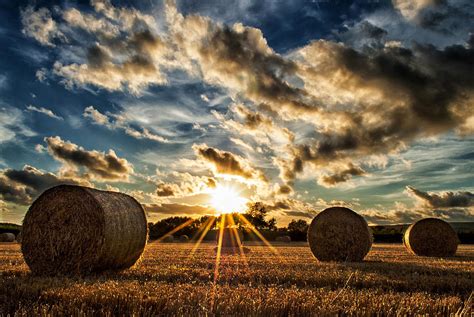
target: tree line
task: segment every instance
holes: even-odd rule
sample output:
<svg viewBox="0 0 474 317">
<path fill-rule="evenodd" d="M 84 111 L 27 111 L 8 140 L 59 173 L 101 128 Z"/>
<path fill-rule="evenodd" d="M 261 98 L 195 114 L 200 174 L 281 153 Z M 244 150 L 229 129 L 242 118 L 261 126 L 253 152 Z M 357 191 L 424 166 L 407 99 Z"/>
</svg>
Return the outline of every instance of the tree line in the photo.
<svg viewBox="0 0 474 317">
<path fill-rule="evenodd" d="M 274 240 L 279 236 L 287 235 L 291 237 L 292 241 L 306 241 L 306 234 L 308 227 L 308 223 L 304 220 L 291 220 L 287 227 L 277 227 L 277 223 L 275 218 L 267 219 L 268 212 L 263 203 L 259 202 L 255 202 L 249 206 L 245 213 L 241 214 L 233 213 L 226 215 L 227 224 L 232 225 L 243 231 L 244 239 L 252 239 L 252 227 L 259 231 L 267 240 Z M 204 240 L 214 240 L 219 224 L 222 223 L 222 215 L 219 216 L 205 216 L 195 219 L 185 216 L 175 216 L 166 218 L 154 223 L 149 223 L 149 239 L 155 240 L 160 238 L 179 227 L 184 226 L 172 234 L 178 236 L 185 235 L 191 238 L 197 239 L 211 221 L 212 225 L 208 228 L 209 232 L 204 236 Z M 242 219 L 244 216 L 246 220 Z"/>
</svg>

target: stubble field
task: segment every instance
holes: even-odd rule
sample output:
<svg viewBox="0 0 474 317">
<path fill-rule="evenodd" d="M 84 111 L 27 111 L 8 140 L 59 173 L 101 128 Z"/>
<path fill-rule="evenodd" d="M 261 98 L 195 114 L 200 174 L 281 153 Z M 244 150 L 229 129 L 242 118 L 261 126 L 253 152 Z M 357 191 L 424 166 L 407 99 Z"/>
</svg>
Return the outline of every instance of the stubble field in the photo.
<svg viewBox="0 0 474 317">
<path fill-rule="evenodd" d="M 23 260 L 18 244 L 0 244 L 0 315 L 36 316 L 57 315 L 126 315 L 145 316 L 168 315 L 246 315 L 285 316 L 364 315 L 376 313 L 380 315 L 436 315 L 447 316 L 461 313 L 471 317 L 473 313 L 471 293 L 474 289 L 474 246 L 461 245 L 456 257 L 448 259 L 426 258 L 409 255 L 401 245 L 375 244 L 363 263 L 319 263 L 312 255 L 306 243 L 274 244 L 277 254 L 265 245 L 249 245 L 251 252 L 244 256 L 222 255 L 216 275 L 216 256 L 213 244 L 203 243 L 192 256 L 193 243 L 175 243 L 167 244 L 151 243 L 147 247 L 140 263 L 133 268 L 119 273 L 113 272 L 87 277 L 59 277 L 53 278 L 32 276 Z"/>
</svg>

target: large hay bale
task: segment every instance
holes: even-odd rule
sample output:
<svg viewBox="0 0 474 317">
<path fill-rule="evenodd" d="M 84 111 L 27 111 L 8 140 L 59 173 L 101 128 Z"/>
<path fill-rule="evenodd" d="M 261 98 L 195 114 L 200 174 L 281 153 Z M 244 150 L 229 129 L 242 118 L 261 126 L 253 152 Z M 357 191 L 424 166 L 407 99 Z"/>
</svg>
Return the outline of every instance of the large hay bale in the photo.
<svg viewBox="0 0 474 317">
<path fill-rule="evenodd" d="M 0 242 L 14 242 L 15 240 L 15 235 L 12 233 L 3 233 L 1 234 L 0 235 Z"/>
<path fill-rule="evenodd" d="M 47 190 L 35 200 L 27 212 L 23 224 L 22 251 L 26 262 L 33 273 L 44 275 L 71 274 L 83 274 L 108 270 L 118 270 L 128 268 L 134 264 L 140 257 L 146 244 L 147 236 L 147 225 L 145 213 L 141 205 L 132 197 L 122 193 L 102 191 L 80 186 L 62 185 Z"/>
<path fill-rule="evenodd" d="M 21 244 L 22 240 L 22 231 L 21 231 L 17 234 L 16 238 L 16 242 Z"/>
<path fill-rule="evenodd" d="M 332 207 L 324 210 L 313 219 L 308 229 L 308 241 L 312 252 L 317 259 L 321 261 L 346 261 L 351 262 L 362 261 L 371 248 L 372 242 L 372 235 L 367 223 L 364 218 L 348 208 L 342 207 Z"/>
<path fill-rule="evenodd" d="M 455 255 L 459 241 L 457 234 L 450 224 L 440 219 L 432 218 L 425 218 L 414 223 L 407 229 L 403 237 L 403 241 L 406 248 L 410 253 L 421 256 L 440 257 L 447 257 Z"/>
<path fill-rule="evenodd" d="M 282 236 L 280 236 L 276 238 L 277 243 L 278 242 L 281 242 L 288 243 L 292 241 L 290 236 L 286 235 Z"/>
<path fill-rule="evenodd" d="M 182 242 L 187 242 L 189 241 L 189 237 L 186 235 L 182 235 L 179 237 L 179 241 Z"/>
</svg>

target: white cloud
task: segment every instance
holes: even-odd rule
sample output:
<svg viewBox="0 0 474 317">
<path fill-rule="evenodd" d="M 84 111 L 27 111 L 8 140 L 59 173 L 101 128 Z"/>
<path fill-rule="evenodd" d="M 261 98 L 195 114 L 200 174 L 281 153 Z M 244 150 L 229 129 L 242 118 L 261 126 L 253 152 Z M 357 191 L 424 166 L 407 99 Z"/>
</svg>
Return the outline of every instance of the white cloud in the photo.
<svg viewBox="0 0 474 317">
<path fill-rule="evenodd" d="M 23 27 L 22 32 L 26 35 L 35 39 L 43 45 L 50 46 L 56 46 L 51 42 L 55 38 L 64 38 L 64 36 L 51 16 L 51 12 L 46 8 L 39 8 L 36 12 L 33 6 L 27 6 L 25 9 L 21 10 L 21 19 Z"/>
<path fill-rule="evenodd" d="M 56 115 L 52 110 L 44 108 L 45 107 L 37 107 L 32 105 L 28 105 L 26 109 L 31 112 L 36 112 L 41 113 L 49 117 L 59 120 L 65 120 L 60 116 Z"/>
<path fill-rule="evenodd" d="M 16 139 L 18 135 L 29 137 L 34 136 L 37 134 L 25 125 L 24 121 L 24 117 L 22 112 L 18 109 L 12 107 L 6 106 L 0 104 L 0 143 L 8 142 Z"/>
</svg>

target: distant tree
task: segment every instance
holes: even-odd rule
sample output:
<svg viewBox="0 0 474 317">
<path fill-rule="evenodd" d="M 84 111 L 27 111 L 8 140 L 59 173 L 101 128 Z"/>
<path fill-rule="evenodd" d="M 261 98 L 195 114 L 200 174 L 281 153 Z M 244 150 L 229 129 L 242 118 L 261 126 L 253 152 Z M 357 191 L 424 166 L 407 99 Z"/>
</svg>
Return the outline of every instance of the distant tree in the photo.
<svg viewBox="0 0 474 317">
<path fill-rule="evenodd" d="M 248 205 L 248 208 L 243 216 L 257 229 L 261 229 L 276 230 L 276 219 L 272 218 L 267 221 L 266 218 L 268 212 L 265 206 L 262 202 L 256 202 Z"/>
<path fill-rule="evenodd" d="M 288 225 L 288 233 L 294 242 L 295 241 L 306 241 L 307 231 L 309 226 L 306 220 L 298 220 L 292 219 Z"/>
<path fill-rule="evenodd" d="M 193 219 L 189 217 L 176 216 L 172 217 L 166 218 L 157 222 L 150 227 L 150 231 L 149 233 L 150 239 L 158 239 L 171 231 L 182 224 Z M 193 222 L 174 233 L 173 235 L 184 235 L 193 236 L 197 229 L 197 225 L 194 220 Z"/>
</svg>

